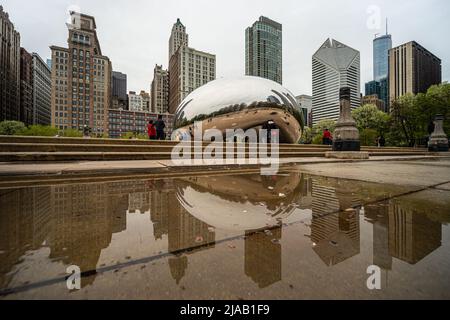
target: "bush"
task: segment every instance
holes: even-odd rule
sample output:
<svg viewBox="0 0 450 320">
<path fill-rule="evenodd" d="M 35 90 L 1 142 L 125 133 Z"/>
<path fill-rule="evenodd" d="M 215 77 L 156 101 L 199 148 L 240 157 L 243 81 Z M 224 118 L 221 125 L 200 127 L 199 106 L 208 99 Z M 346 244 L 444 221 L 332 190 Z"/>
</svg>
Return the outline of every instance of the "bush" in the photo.
<svg viewBox="0 0 450 320">
<path fill-rule="evenodd" d="M 377 144 L 376 140 L 377 140 L 378 135 L 377 130 L 373 129 L 362 129 L 360 133 L 360 141 L 362 146 L 376 146 Z"/>
<path fill-rule="evenodd" d="M 317 145 L 322 145 L 323 143 L 323 135 L 321 134 L 317 134 L 312 140 L 312 144 Z"/>
<path fill-rule="evenodd" d="M 44 137 L 49 136 L 56 136 L 58 133 L 58 129 L 50 126 L 34 125 L 32 125 L 22 131 L 18 133 L 18 135 L 25 136 L 40 136 Z"/>
<path fill-rule="evenodd" d="M 0 123 L 0 135 L 16 135 L 22 132 L 26 129 L 24 123 L 17 121 L 4 121 Z"/>
<path fill-rule="evenodd" d="M 73 137 L 78 138 L 83 137 L 83 132 L 80 131 L 75 129 L 70 128 L 60 132 L 60 136 L 65 137 Z"/>
</svg>

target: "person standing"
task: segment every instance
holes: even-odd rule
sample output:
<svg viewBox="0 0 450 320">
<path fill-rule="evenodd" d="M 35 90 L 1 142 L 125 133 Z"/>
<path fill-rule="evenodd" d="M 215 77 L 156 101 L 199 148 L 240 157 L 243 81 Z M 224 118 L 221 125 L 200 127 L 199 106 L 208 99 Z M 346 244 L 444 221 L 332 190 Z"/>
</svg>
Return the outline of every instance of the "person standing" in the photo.
<svg viewBox="0 0 450 320">
<path fill-rule="evenodd" d="M 156 140 L 157 136 L 156 128 L 155 127 L 153 120 L 150 120 L 148 125 L 147 128 L 147 132 L 150 140 Z"/>
<path fill-rule="evenodd" d="M 333 138 L 331 132 L 330 133 L 329 129 L 325 129 L 323 135 L 323 144 L 326 145 L 332 145 L 332 140 Z"/>
<path fill-rule="evenodd" d="M 159 114 L 158 119 L 155 124 L 156 132 L 156 139 L 159 140 L 165 140 L 165 131 L 164 131 L 166 126 L 164 121 L 163 120 L 163 116 Z"/>
</svg>

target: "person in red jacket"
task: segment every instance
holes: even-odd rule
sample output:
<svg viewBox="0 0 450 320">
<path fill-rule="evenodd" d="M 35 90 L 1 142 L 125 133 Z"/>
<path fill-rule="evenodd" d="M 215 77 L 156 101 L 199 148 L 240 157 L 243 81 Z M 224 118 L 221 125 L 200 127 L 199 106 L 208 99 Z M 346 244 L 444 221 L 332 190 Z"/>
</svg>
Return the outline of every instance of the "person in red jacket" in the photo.
<svg viewBox="0 0 450 320">
<path fill-rule="evenodd" d="M 323 134 L 323 144 L 326 145 L 332 145 L 332 142 L 333 138 L 331 132 L 330 133 L 329 129 L 325 129 L 324 133 Z"/>
<path fill-rule="evenodd" d="M 147 128 L 148 135 L 150 140 L 156 140 L 157 133 L 156 130 L 156 126 L 155 128 L 153 120 L 150 120 L 148 125 Z"/>
</svg>

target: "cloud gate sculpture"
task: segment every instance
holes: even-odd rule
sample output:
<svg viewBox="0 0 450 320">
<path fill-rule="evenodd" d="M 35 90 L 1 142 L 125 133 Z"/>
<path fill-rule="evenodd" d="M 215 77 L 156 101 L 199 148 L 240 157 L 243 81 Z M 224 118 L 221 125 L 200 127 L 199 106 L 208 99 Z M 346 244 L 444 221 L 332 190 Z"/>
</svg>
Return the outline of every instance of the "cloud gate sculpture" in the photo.
<svg viewBox="0 0 450 320">
<path fill-rule="evenodd" d="M 203 130 L 212 129 L 217 129 L 223 132 L 225 137 L 225 131 L 229 129 L 241 129 L 246 130 L 251 128 L 259 129 L 271 120 L 280 131 L 279 139 L 281 143 L 298 143 L 302 135 L 305 121 L 302 113 L 294 95 L 284 87 L 273 81 L 257 77 L 245 76 L 234 79 L 219 79 L 208 83 L 189 94 L 179 106 L 176 112 L 174 125 L 175 133 L 172 139 L 177 140 L 183 134 L 191 135 L 194 130 L 194 123 L 201 122 Z"/>
</svg>

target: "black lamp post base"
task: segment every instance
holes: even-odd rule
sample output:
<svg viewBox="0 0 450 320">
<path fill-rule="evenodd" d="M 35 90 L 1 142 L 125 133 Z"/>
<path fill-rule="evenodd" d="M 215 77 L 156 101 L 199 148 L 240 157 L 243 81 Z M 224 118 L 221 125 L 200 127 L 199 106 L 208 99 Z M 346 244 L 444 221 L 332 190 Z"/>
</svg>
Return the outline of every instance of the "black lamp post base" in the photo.
<svg viewBox="0 0 450 320">
<path fill-rule="evenodd" d="M 359 151 L 361 150 L 360 141 L 358 140 L 335 140 L 333 143 L 333 151 Z"/>
<path fill-rule="evenodd" d="M 428 150 L 431 152 L 448 152 L 449 150 L 449 145 L 447 144 L 432 144 L 434 145 L 429 145 Z"/>
</svg>

